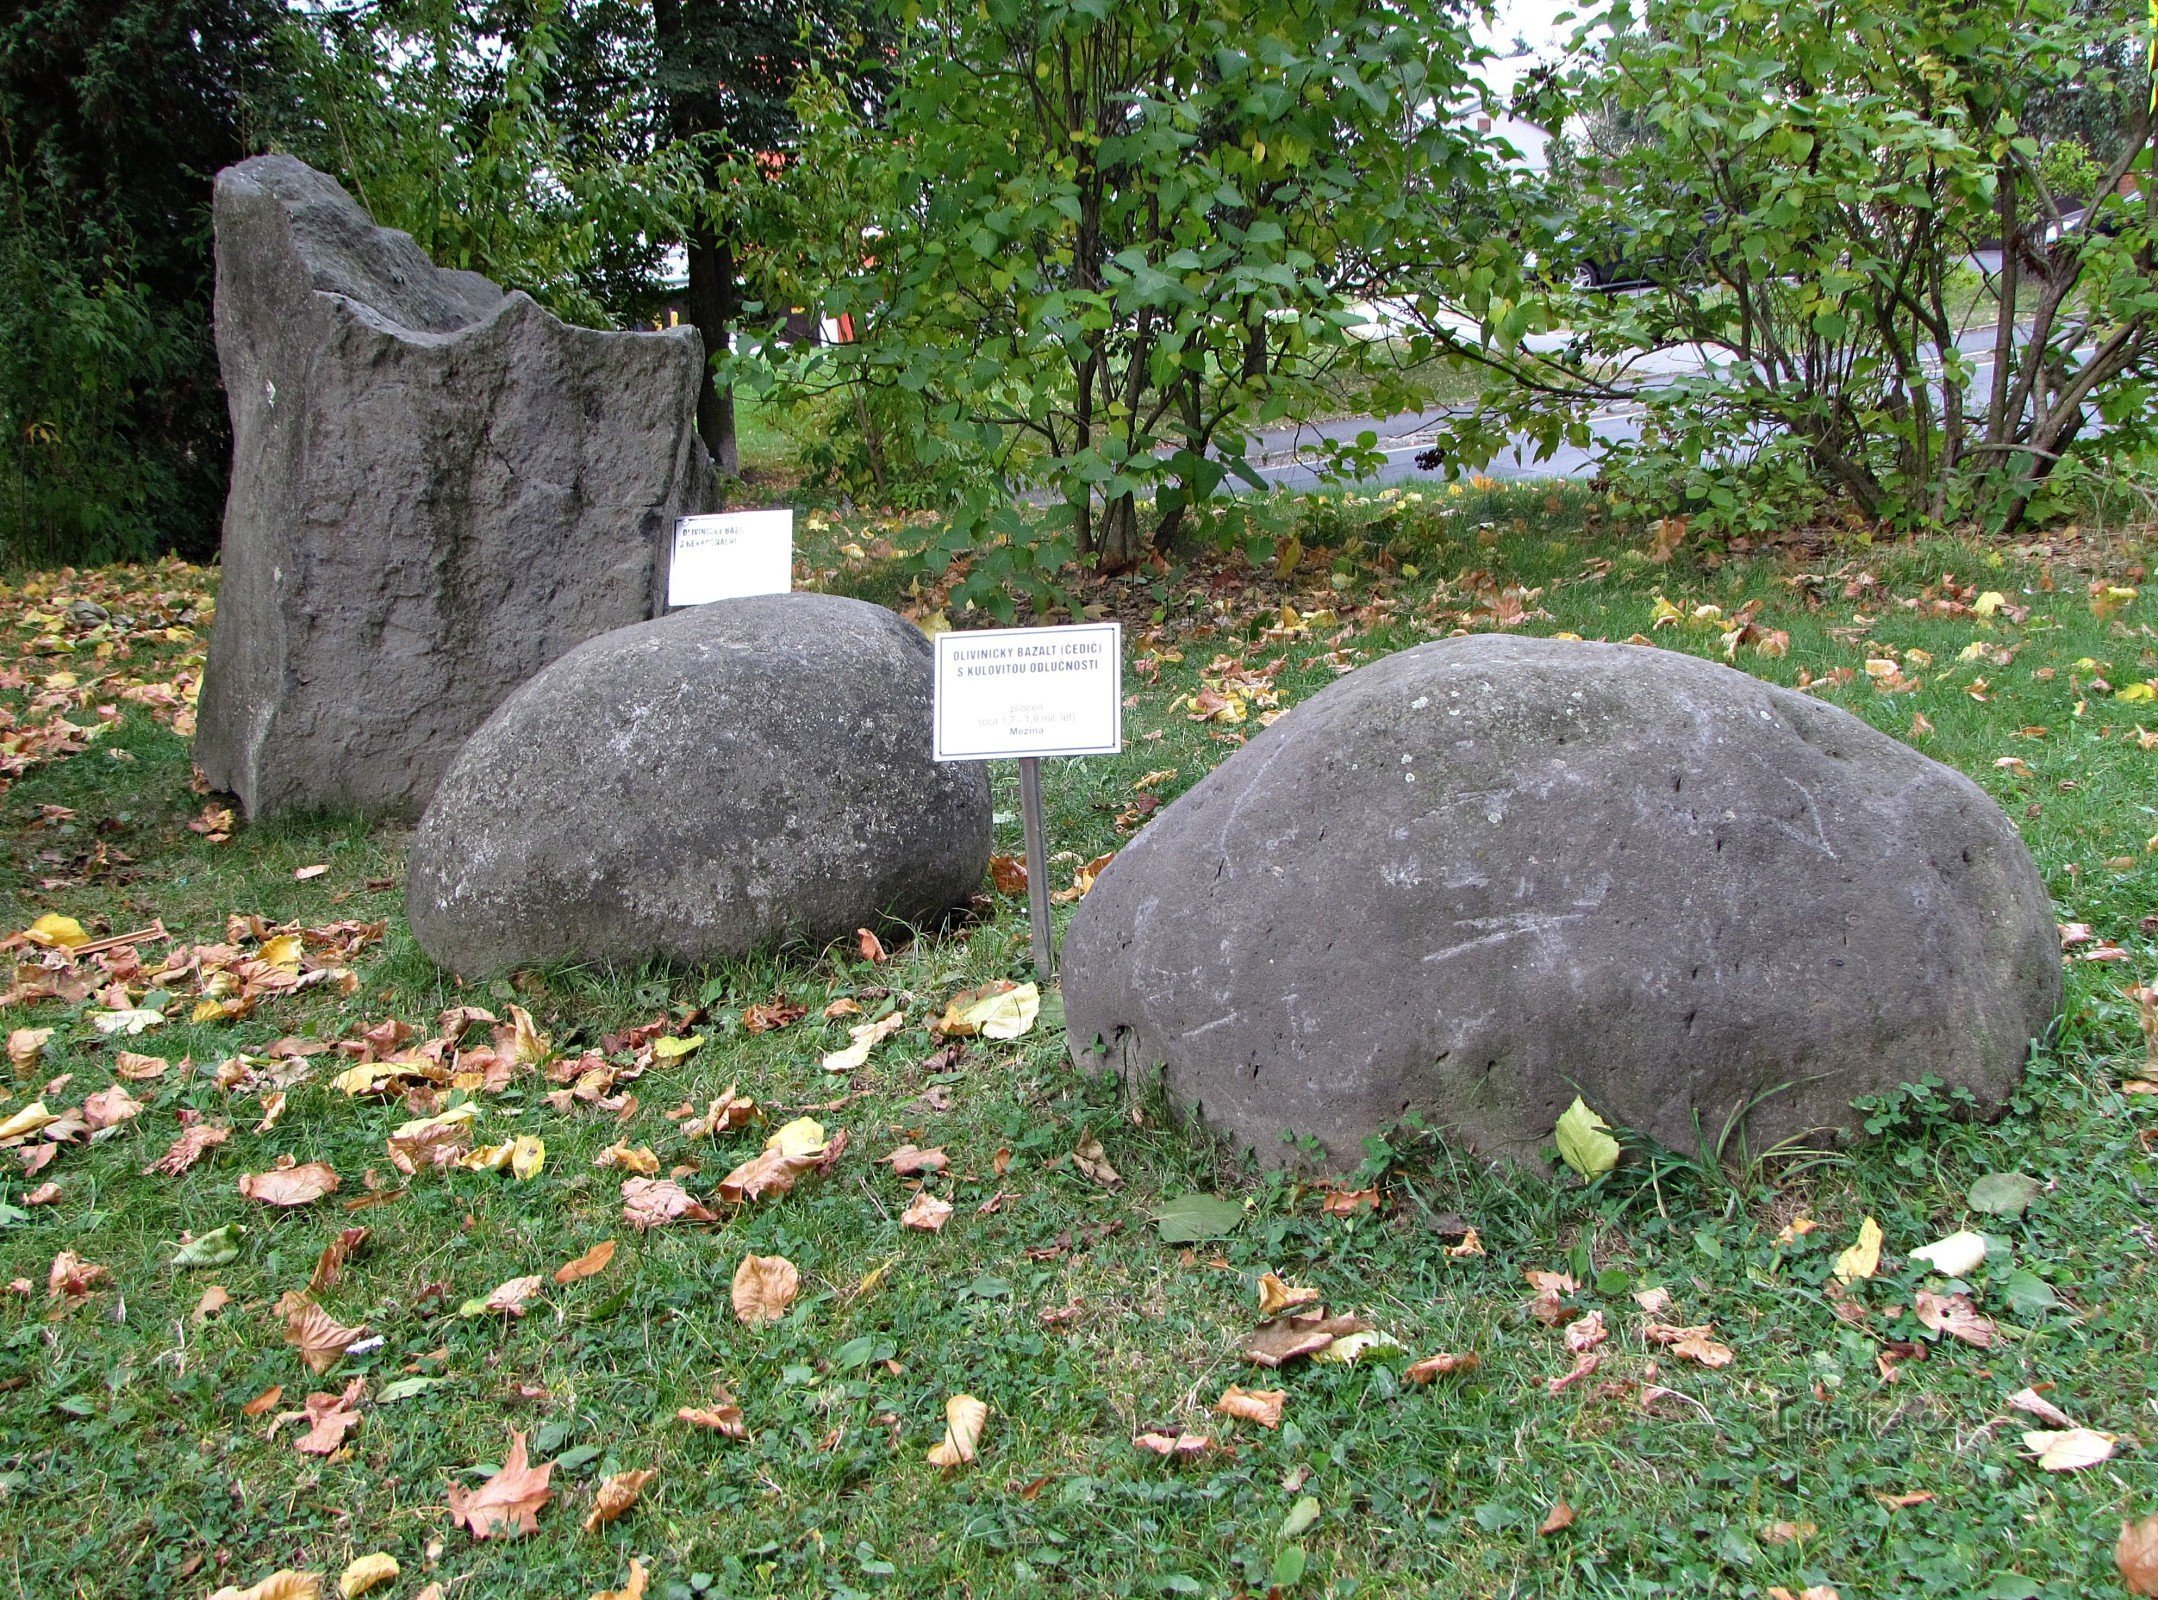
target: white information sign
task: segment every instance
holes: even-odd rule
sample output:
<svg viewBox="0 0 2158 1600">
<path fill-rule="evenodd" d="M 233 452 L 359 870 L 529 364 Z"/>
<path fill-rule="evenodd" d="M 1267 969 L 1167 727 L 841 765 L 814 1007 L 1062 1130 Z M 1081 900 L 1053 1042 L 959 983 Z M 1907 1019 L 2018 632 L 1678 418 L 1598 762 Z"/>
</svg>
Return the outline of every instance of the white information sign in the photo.
<svg viewBox="0 0 2158 1600">
<path fill-rule="evenodd" d="M 1114 754 L 1121 750 L 1121 625 L 1106 624 L 948 632 L 936 636 L 934 756 L 940 762 Z"/>
<path fill-rule="evenodd" d="M 699 605 L 718 600 L 790 592 L 792 585 L 792 510 L 780 509 L 686 516 L 678 519 L 668 575 L 668 606 L 678 607 Z"/>
</svg>

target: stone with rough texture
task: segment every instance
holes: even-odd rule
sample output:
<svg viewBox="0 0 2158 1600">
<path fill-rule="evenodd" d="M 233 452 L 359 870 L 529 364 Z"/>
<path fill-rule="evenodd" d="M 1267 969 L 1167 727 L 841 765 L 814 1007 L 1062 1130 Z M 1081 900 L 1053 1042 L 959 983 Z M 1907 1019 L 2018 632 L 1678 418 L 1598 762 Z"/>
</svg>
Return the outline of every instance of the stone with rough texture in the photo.
<svg viewBox="0 0 2158 1600">
<path fill-rule="evenodd" d="M 215 184 L 216 337 L 236 442 L 217 607 L 199 709 L 197 759 L 213 786 L 237 793 L 251 818 L 303 806 L 416 816 L 462 742 L 511 688 L 587 637 L 655 615 L 674 517 L 706 506 L 710 477 L 693 426 L 702 350 L 694 330 L 626 334 L 573 327 L 474 273 L 437 269 L 405 234 L 377 228 L 336 182 L 290 157 L 266 155 L 224 170 Z"/>
<path fill-rule="evenodd" d="M 829 595 L 797 594 L 718 602 L 605 635 L 574 650 L 513 693 L 471 739 L 437 790 L 410 847 L 407 910 L 416 939 L 435 960 L 467 976 L 545 960 L 712 962 L 796 939 L 816 944 L 888 921 L 921 924 L 943 915 L 980 886 L 991 846 L 990 801 L 984 768 L 931 761 L 932 647 L 915 627 L 884 608 Z"/>
<path fill-rule="evenodd" d="M 1316 1138 L 1335 1167 L 1361 1159 L 1361 1140 L 1412 1112 L 1461 1147 L 1534 1164 L 1576 1093 L 1607 1120 L 1691 1155 L 1749 1106 L 1744 1143 L 1755 1154 L 1794 1134 L 1854 1128 L 1851 1100 L 1935 1075 L 1997 1113 L 2060 1003 L 2060 961 L 2049 897 L 2017 832 L 1977 785 L 1832 706 L 1710 662 L 1657 649 L 1500 636 L 1435 641 L 1358 670 L 1298 707 L 1159 814 L 1108 866 L 1073 919 L 1064 955 L 1068 1032 L 1076 1054 L 1140 1078 L 1160 1068 L 1170 1099 L 1275 1165 L 1292 1157 L 1283 1132 Z"/>
</svg>

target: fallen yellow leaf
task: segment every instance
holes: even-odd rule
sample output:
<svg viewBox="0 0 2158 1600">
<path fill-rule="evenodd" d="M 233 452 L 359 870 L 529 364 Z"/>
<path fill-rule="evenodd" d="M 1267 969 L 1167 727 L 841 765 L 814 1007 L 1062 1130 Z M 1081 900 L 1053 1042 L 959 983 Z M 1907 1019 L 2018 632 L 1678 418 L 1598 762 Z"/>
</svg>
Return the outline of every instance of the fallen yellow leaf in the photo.
<svg viewBox="0 0 2158 1600">
<path fill-rule="evenodd" d="M 1834 1277 L 1845 1283 L 1874 1277 L 1878 1270 L 1884 1237 L 1881 1227 L 1873 1217 L 1867 1216 L 1862 1220 L 1857 1242 L 1839 1255 L 1834 1268 Z"/>
<path fill-rule="evenodd" d="M 799 1292 L 799 1274 L 795 1266 L 784 1257 L 749 1254 L 744 1257 L 733 1277 L 731 1295 L 734 1312 L 744 1324 L 754 1327 L 781 1320 Z"/>
<path fill-rule="evenodd" d="M 974 1397 L 960 1393 L 948 1399 L 945 1408 L 947 1428 L 944 1440 L 930 1451 L 927 1458 L 930 1464 L 942 1468 L 953 1468 L 976 1460 L 980 1436 L 989 1414 L 987 1404 Z"/>
<path fill-rule="evenodd" d="M 357 1558 L 347 1566 L 338 1581 L 338 1592 L 343 1600 L 350 1600 L 399 1576 L 401 1568 L 395 1557 L 382 1551 Z"/>
</svg>

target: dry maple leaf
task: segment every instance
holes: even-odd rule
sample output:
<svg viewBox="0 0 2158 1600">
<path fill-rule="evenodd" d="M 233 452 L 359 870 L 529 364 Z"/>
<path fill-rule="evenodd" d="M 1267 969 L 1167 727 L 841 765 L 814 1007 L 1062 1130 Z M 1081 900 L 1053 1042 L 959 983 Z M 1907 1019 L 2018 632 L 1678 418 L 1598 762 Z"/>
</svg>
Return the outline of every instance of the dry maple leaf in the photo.
<svg viewBox="0 0 2158 1600">
<path fill-rule="evenodd" d="M 629 1178 L 621 1184 L 625 1221 L 641 1230 L 678 1221 L 716 1221 L 713 1213 L 696 1200 L 678 1183 L 670 1179 Z"/>
<path fill-rule="evenodd" d="M 1363 1210 L 1377 1211 L 1381 1199 L 1377 1188 L 1355 1190 L 1331 1189 L 1325 1193 L 1321 1206 L 1322 1214 L 1334 1216 L 1349 1216 Z"/>
<path fill-rule="evenodd" d="M 557 1268 L 552 1277 L 557 1285 L 565 1285 L 597 1274 L 609 1265 L 616 1251 L 616 1242 L 610 1239 L 594 1245 L 579 1256 Z"/>
<path fill-rule="evenodd" d="M 1569 1527 L 1576 1520 L 1576 1513 L 1565 1500 L 1561 1499 L 1555 1503 L 1548 1515 L 1539 1526 L 1538 1531 L 1540 1535 L 1549 1536 Z"/>
<path fill-rule="evenodd" d="M 693 1138 L 709 1137 L 749 1124 L 762 1114 L 753 1098 L 737 1094 L 735 1085 L 730 1084 L 721 1094 L 710 1101 L 704 1114 L 684 1122 L 682 1130 L 686 1136 Z"/>
<path fill-rule="evenodd" d="M 285 1343 L 298 1349 L 309 1370 L 317 1374 L 328 1372 L 349 1346 L 365 1335 L 365 1326 L 353 1328 L 340 1325 L 304 1294 L 288 1291 L 278 1302 L 277 1309 L 286 1319 Z"/>
<path fill-rule="evenodd" d="M 595 1532 L 602 1525 L 617 1520 L 638 1502 L 645 1486 L 657 1475 L 656 1469 L 638 1469 L 615 1474 L 601 1483 L 594 1503 L 583 1522 L 584 1531 Z"/>
<path fill-rule="evenodd" d="M 244 1589 L 230 1585 L 219 1588 L 210 1596 L 210 1600 L 322 1600 L 323 1573 L 283 1569 L 273 1573 Z"/>
<path fill-rule="evenodd" d="M 1260 1316 L 1270 1318 L 1285 1310 L 1315 1302 L 1321 1297 L 1318 1288 L 1288 1284 L 1272 1271 L 1263 1273 L 1257 1284 Z"/>
<path fill-rule="evenodd" d="M 140 1114 L 144 1108 L 143 1103 L 133 1098 L 123 1084 L 114 1084 L 86 1097 L 82 1106 L 83 1119 L 92 1131 L 117 1126 Z"/>
<path fill-rule="evenodd" d="M 2135 1523 L 2123 1522 L 2115 1549 L 2116 1567 L 2129 1594 L 2146 1597 L 2158 1596 L 2158 1515 L 2152 1515 Z"/>
<path fill-rule="evenodd" d="M 1441 1352 L 1411 1364 L 1403 1371 L 1407 1380 L 1414 1383 L 1429 1383 L 1439 1377 L 1472 1371 L 1479 1365 L 1480 1357 L 1474 1352 L 1459 1353 Z"/>
<path fill-rule="evenodd" d="M 1811 1585 L 1801 1591 L 1795 1591 L 1783 1586 L 1770 1586 L 1767 1590 L 1768 1600 L 1840 1600 L 1839 1592 L 1831 1585 Z"/>
<path fill-rule="evenodd" d="M 2007 1403 L 2011 1408 L 2023 1411 L 2058 1428 L 2067 1429 L 2075 1426 L 2072 1419 L 2058 1407 L 2043 1397 L 2035 1388 L 2027 1387 L 2009 1396 Z"/>
<path fill-rule="evenodd" d="M 1076 1147 L 1072 1156 L 1074 1165 L 1083 1175 L 1109 1188 L 1121 1183 L 1122 1177 L 1109 1162 L 1099 1138 L 1089 1137 Z"/>
<path fill-rule="evenodd" d="M 232 1302 L 232 1297 L 222 1285 L 212 1284 L 204 1290 L 191 1316 L 191 1320 L 196 1326 L 200 1326 Z"/>
<path fill-rule="evenodd" d="M 880 1161 L 890 1165 L 896 1175 L 903 1177 L 944 1171 L 948 1165 L 947 1154 L 941 1148 L 921 1149 L 909 1142 L 898 1147 Z"/>
<path fill-rule="evenodd" d="M 876 934 L 868 928 L 858 928 L 856 932 L 858 950 L 861 958 L 873 964 L 881 964 L 888 959 L 886 950 Z"/>
<path fill-rule="evenodd" d="M 645 1600 L 647 1589 L 648 1574 L 640 1559 L 633 1556 L 630 1561 L 628 1576 L 624 1586 L 618 1590 L 606 1590 L 595 1592 L 590 1600 Z"/>
<path fill-rule="evenodd" d="M 1207 1436 L 1183 1432 L 1173 1433 L 1151 1430 L 1133 1436 L 1134 1447 L 1168 1458 L 1192 1458 L 1205 1453 L 1211 1446 L 1211 1439 Z"/>
<path fill-rule="evenodd" d="M 1995 1324 L 1978 1312 L 1970 1296 L 1963 1294 L 1943 1295 L 1920 1289 L 1914 1296 L 1914 1312 L 1922 1326 L 1982 1348 L 1989 1348 L 1996 1342 L 1997 1332 Z"/>
<path fill-rule="evenodd" d="M 356 1558 L 339 1577 L 338 1590 L 341 1600 L 351 1600 L 400 1576 L 401 1568 L 395 1557 L 384 1551 Z"/>
<path fill-rule="evenodd" d="M 534 1469 L 528 1465 L 525 1433 L 513 1431 L 511 1447 L 501 1468 L 475 1491 L 452 1484 L 447 1488 L 447 1499 L 453 1522 L 465 1526 L 477 1540 L 502 1535 L 512 1537 L 537 1531 L 537 1514 L 553 1496 L 549 1484 L 553 1463 Z"/>
<path fill-rule="evenodd" d="M 309 1424 L 309 1432 L 295 1444 L 297 1452 L 327 1456 L 333 1454 L 342 1446 L 345 1434 L 360 1421 L 357 1408 L 365 1389 L 365 1379 L 355 1377 L 340 1395 L 317 1393 L 306 1398 L 302 1415 Z"/>
<path fill-rule="evenodd" d="M 321 1252 L 305 1292 L 311 1297 L 331 1289 L 340 1281 L 345 1264 L 368 1238 L 370 1230 L 363 1226 L 344 1228 Z"/>
<path fill-rule="evenodd" d="M 2100 1464 L 2111 1459 L 2118 1436 L 2079 1427 L 2059 1431 L 2028 1431 L 2022 1435 L 2026 1448 L 2034 1455 L 2036 1466 L 2047 1471 L 2076 1471 Z"/>
<path fill-rule="evenodd" d="M 1269 1429 L 1279 1427 L 1287 1395 L 1285 1390 L 1246 1390 L 1232 1383 L 1211 1408 L 1215 1413 L 1254 1422 Z"/>
<path fill-rule="evenodd" d="M 1370 1325 L 1353 1315 L 1326 1316 L 1322 1310 L 1307 1314 L 1285 1316 L 1262 1323 L 1248 1336 L 1242 1353 L 1249 1360 L 1269 1368 L 1278 1368 L 1290 1360 L 1324 1350 L 1337 1338 L 1369 1330 Z"/>
<path fill-rule="evenodd" d="M 340 1185 L 339 1176 L 324 1162 L 311 1162 L 303 1165 L 280 1166 L 267 1172 L 243 1174 L 238 1184 L 240 1195 L 262 1203 L 282 1207 L 305 1205 L 335 1191 Z"/>
<path fill-rule="evenodd" d="M 1446 1246 L 1444 1253 L 1451 1258 L 1464 1258 L 1481 1257 L 1487 1254 L 1476 1228 L 1468 1227 L 1457 1244 Z"/>
<path fill-rule="evenodd" d="M 643 1176 L 651 1176 L 657 1174 L 660 1164 L 659 1159 L 653 1151 L 644 1146 L 630 1147 L 626 1140 L 617 1142 L 605 1148 L 594 1158 L 593 1166 L 604 1169 L 615 1168 Z"/>
<path fill-rule="evenodd" d="M 992 854 L 989 865 L 993 884 L 999 892 L 1010 895 L 1018 895 L 1026 892 L 1028 885 L 1028 869 L 1021 858 L 1005 854 Z"/>
<path fill-rule="evenodd" d="M 799 1292 L 799 1273 L 792 1262 L 781 1256 L 761 1256 L 750 1254 L 744 1257 L 733 1277 L 730 1297 L 735 1314 L 746 1325 L 756 1327 L 781 1320 Z"/>
<path fill-rule="evenodd" d="M 976 1458 L 981 1434 L 990 1411 L 985 1403 L 970 1395 L 958 1394 L 949 1398 L 945 1404 L 946 1431 L 944 1439 L 929 1451 L 927 1458 L 930 1464 L 942 1468 L 953 1468 L 973 1462 Z"/>
<path fill-rule="evenodd" d="M 48 1301 L 74 1301 L 84 1298 L 110 1277 L 107 1267 L 87 1261 L 71 1250 L 63 1250 L 55 1254 L 48 1273 L 47 1291 Z"/>
<path fill-rule="evenodd" d="M 826 1138 L 821 1125 L 808 1118 L 799 1118 L 776 1131 L 759 1154 L 735 1168 L 718 1184 L 718 1198 L 729 1204 L 744 1204 L 766 1197 L 786 1194 L 804 1174 L 827 1171 L 839 1158 L 848 1143 L 848 1134 L 842 1129 Z"/>
<path fill-rule="evenodd" d="M 535 1274 L 507 1280 L 490 1292 L 483 1303 L 485 1310 L 521 1318 L 532 1295 L 537 1292 L 544 1280 L 542 1276 Z"/>
<path fill-rule="evenodd" d="M 771 1002 L 751 1005 L 744 1010 L 741 1021 L 744 1028 L 750 1033 L 762 1033 L 787 1027 L 807 1015 L 807 1008 L 791 1004 L 782 996 L 775 996 Z"/>
<path fill-rule="evenodd" d="M 923 1190 L 916 1193 L 912 1200 L 900 1215 L 899 1222 L 904 1227 L 921 1231 L 938 1232 L 950 1218 L 954 1209 L 951 1204 Z"/>
<path fill-rule="evenodd" d="M 55 1203 L 61 1198 L 62 1190 L 58 1182 L 46 1181 L 22 1196 L 21 1203 L 26 1206 L 38 1206 Z"/>
<path fill-rule="evenodd" d="M 162 1172 L 163 1177 L 177 1177 L 201 1160 L 212 1144 L 220 1144 L 233 1136 L 233 1130 L 213 1123 L 194 1123 L 173 1140 L 173 1147 L 142 1170 L 142 1177 L 150 1177 L 155 1172 Z"/>
<path fill-rule="evenodd" d="M 748 1432 L 739 1406 L 722 1389 L 717 1391 L 716 1403 L 710 1408 L 684 1407 L 675 1412 L 677 1419 L 692 1425 L 709 1429 L 731 1439 L 747 1440 Z"/>
<path fill-rule="evenodd" d="M 1547 1392 L 1553 1395 L 1558 1394 L 1589 1376 L 1599 1369 L 1603 1359 L 1602 1353 L 1594 1351 L 1586 1351 L 1577 1354 L 1572 1368 L 1566 1373 L 1546 1380 L 1545 1385 Z"/>
<path fill-rule="evenodd" d="M 1578 1354 L 1588 1351 L 1603 1343 L 1608 1337 L 1608 1331 L 1601 1310 L 1592 1310 L 1567 1325 L 1564 1336 L 1565 1344 L 1571 1352 Z"/>
<path fill-rule="evenodd" d="M 283 1385 L 273 1385 L 240 1407 L 243 1414 L 252 1417 L 269 1413 L 283 1396 Z"/>
</svg>

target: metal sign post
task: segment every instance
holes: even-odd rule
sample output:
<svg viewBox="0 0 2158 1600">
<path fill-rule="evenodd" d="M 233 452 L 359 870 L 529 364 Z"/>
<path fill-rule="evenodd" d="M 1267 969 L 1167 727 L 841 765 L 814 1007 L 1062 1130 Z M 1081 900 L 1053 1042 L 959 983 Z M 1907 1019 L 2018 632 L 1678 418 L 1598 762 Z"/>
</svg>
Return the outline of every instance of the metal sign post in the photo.
<svg viewBox="0 0 2158 1600">
<path fill-rule="evenodd" d="M 1121 625 L 1107 623 L 943 633 L 935 639 L 934 758 L 940 762 L 1015 758 L 1019 761 L 1033 963 L 1043 983 L 1053 981 L 1056 969 L 1039 762 L 1042 758 L 1118 753 L 1121 749 Z"/>
<path fill-rule="evenodd" d="M 1022 817 L 1027 875 L 1032 950 L 1035 967 L 1043 983 L 1055 981 L 1055 954 L 1048 885 L 1045 832 L 1041 796 L 1039 759 L 1025 756 L 1019 760 Z"/>
</svg>

